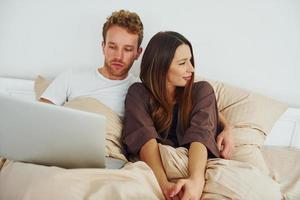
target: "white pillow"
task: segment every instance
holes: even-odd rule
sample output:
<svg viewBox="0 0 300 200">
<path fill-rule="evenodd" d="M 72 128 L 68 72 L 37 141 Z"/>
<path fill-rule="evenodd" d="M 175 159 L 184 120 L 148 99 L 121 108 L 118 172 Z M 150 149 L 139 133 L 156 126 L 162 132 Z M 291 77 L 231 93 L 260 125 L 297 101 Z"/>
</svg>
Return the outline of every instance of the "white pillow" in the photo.
<svg viewBox="0 0 300 200">
<path fill-rule="evenodd" d="M 11 97 L 16 97 L 19 99 L 31 101 L 34 101 L 35 99 L 34 86 L 34 82 L 33 80 L 29 80 L 13 78 L 8 78 L 0 77 L 0 93 L 6 95 L 13 96 Z"/>
</svg>

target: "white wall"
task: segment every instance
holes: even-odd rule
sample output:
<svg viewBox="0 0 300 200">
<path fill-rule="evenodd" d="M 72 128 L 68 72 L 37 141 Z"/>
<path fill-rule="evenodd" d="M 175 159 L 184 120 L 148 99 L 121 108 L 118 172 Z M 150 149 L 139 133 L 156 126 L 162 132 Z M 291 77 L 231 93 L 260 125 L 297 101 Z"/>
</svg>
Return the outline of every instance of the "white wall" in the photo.
<svg viewBox="0 0 300 200">
<path fill-rule="evenodd" d="M 102 65 L 103 60 L 100 46 L 102 25 L 106 18 L 111 12 L 122 8 L 137 12 L 141 17 L 145 27 L 145 38 L 141 46 L 145 47 L 151 36 L 161 30 L 174 30 L 183 34 L 193 43 L 196 62 L 196 74 L 223 81 L 259 92 L 279 100 L 287 102 L 291 106 L 300 107 L 300 0 L 210 0 L 205 1 L 193 0 L 188 1 L 156 0 L 147 1 L 133 0 L 122 1 L 78 0 L 68 0 L 64 1 L 56 0 L 41 1 L 37 0 L 0 0 L 0 76 L 5 76 L 23 78 L 33 78 L 39 73 L 51 78 L 67 68 L 94 67 Z M 136 74 L 140 63 L 140 59 L 133 68 Z"/>
</svg>

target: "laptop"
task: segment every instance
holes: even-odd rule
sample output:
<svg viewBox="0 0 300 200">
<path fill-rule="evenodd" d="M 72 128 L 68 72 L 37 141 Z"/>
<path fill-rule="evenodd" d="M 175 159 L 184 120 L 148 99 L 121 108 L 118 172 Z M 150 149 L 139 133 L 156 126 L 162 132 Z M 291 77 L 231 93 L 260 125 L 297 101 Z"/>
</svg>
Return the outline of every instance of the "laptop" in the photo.
<svg viewBox="0 0 300 200">
<path fill-rule="evenodd" d="M 53 165 L 65 168 L 104 168 L 117 169 L 122 167 L 126 162 L 116 159 L 105 157 L 106 118 L 102 115 L 44 103 L 27 101 L 21 100 L 10 96 L 0 95 L 0 156 L 13 160 L 51 166 Z"/>
</svg>

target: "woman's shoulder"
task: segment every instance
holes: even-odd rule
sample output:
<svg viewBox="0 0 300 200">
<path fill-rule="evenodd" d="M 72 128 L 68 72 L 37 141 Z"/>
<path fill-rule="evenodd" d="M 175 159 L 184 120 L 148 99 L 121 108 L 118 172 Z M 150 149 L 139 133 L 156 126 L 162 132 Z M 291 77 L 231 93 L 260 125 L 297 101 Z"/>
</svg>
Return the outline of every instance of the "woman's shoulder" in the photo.
<svg viewBox="0 0 300 200">
<path fill-rule="evenodd" d="M 149 92 L 144 84 L 140 82 L 136 82 L 134 83 L 130 86 L 128 90 L 128 94 L 133 94 L 144 95 L 148 95 L 149 93 Z"/>
<path fill-rule="evenodd" d="M 129 87 L 126 98 L 125 103 L 128 106 L 127 104 L 129 103 L 135 107 L 142 105 L 147 106 L 149 102 L 150 96 L 150 94 L 148 90 L 144 84 L 139 82 L 135 82 L 137 83 L 134 83 Z"/>
<path fill-rule="evenodd" d="M 193 84 L 193 94 L 198 98 L 202 98 L 214 93 L 214 90 L 210 83 L 209 83 L 206 81 L 198 81 Z"/>
</svg>

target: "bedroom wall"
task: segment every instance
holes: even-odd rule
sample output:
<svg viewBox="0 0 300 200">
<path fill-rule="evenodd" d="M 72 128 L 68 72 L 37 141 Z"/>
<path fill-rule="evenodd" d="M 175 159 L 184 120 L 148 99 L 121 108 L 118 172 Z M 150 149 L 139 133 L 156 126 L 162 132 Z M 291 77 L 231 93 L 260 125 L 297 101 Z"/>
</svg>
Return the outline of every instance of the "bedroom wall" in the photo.
<svg viewBox="0 0 300 200">
<path fill-rule="evenodd" d="M 133 0 L 129 1 L 69 0 L 65 1 L 53 0 L 44 1 L 32 0 L 0 0 L 0 76 L 23 78 L 33 78 L 40 73 L 50 78 L 69 68 L 94 67 L 102 65 L 102 53 L 99 47 L 102 40 L 100 36 L 102 25 L 105 19 L 111 12 L 122 8 L 137 12 L 142 18 L 145 28 L 145 38 L 141 46 L 145 47 L 151 36 L 161 30 L 173 30 L 183 33 L 193 44 L 196 63 L 196 73 L 212 79 L 221 80 L 245 88 L 259 92 L 279 100 L 287 102 L 291 106 L 300 107 L 300 1 L 296 0 L 234 0 L 220 1 L 214 0 L 206 1 L 192 0 L 188 1 L 160 0 L 143 1 Z M 134 73 L 138 73 L 139 60 L 133 68 Z"/>
</svg>

